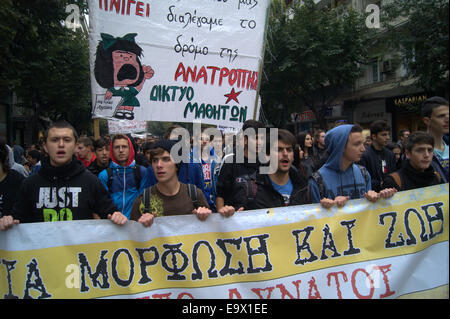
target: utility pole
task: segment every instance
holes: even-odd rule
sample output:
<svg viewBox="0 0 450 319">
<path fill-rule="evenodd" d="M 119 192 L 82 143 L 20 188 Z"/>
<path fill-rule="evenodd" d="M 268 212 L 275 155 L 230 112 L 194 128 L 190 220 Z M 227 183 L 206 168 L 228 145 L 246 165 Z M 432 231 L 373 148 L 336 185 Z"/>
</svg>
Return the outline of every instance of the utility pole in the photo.
<svg viewBox="0 0 450 319">
<path fill-rule="evenodd" d="M 95 118 L 93 119 L 94 123 L 94 138 L 96 139 L 100 138 L 100 132 L 99 123 L 99 119 L 97 118 Z"/>
</svg>

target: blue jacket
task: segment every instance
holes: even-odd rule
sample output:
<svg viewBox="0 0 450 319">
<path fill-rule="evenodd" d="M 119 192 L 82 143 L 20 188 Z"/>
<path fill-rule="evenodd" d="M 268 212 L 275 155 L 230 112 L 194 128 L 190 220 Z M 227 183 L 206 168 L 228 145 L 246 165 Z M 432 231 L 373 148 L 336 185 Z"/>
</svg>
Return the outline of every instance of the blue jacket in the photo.
<svg viewBox="0 0 450 319">
<path fill-rule="evenodd" d="M 201 171 L 202 175 L 201 179 L 202 181 L 202 187 L 200 188 L 203 192 L 206 198 L 211 209 L 215 210 L 216 194 L 216 187 L 218 176 L 219 170 L 215 169 L 217 164 L 221 161 L 218 155 L 215 154 L 214 148 L 210 147 L 210 156 L 206 162 L 201 158 L 200 150 L 194 146 L 191 153 L 191 162 L 200 164 L 201 166 L 206 163 L 211 163 L 210 173 L 211 177 L 211 186 L 206 185 L 203 172 L 203 167 Z"/>
<path fill-rule="evenodd" d="M 431 164 L 436 172 L 438 172 L 441 177 L 441 178 L 444 183 L 448 183 L 449 182 L 448 173 L 448 167 L 447 169 L 445 168 L 441 165 L 441 161 L 439 160 L 438 155 L 434 154 L 433 157 L 432 162 Z"/>
<path fill-rule="evenodd" d="M 110 155 L 111 159 L 109 166 L 112 170 L 111 190 L 108 187 L 108 173 L 106 169 L 101 172 L 98 176 L 99 179 L 108 192 L 121 213 L 129 219 L 130 217 L 132 207 L 135 200 L 143 191 L 147 187 L 151 185 L 146 167 L 140 166 L 141 180 L 140 185 L 136 185 L 133 170 L 136 165 L 134 159 L 134 150 L 129 139 L 130 153 L 126 166 L 119 165 L 114 157 L 112 144 L 110 147 Z"/>
<path fill-rule="evenodd" d="M 325 186 L 326 194 L 326 198 L 333 199 L 338 196 L 350 196 L 351 199 L 363 198 L 364 193 L 371 189 L 371 181 L 370 174 L 367 173 L 368 177 L 367 182 L 359 167 L 354 163 L 348 167 L 345 171 L 341 171 L 341 163 L 345 147 L 353 125 L 341 125 L 327 132 L 325 138 L 325 144 L 330 155 L 326 163 L 318 171 L 321 175 Z M 314 179 L 310 178 L 309 183 L 311 194 L 311 199 L 313 203 L 318 203 L 321 199 L 319 188 Z"/>
</svg>

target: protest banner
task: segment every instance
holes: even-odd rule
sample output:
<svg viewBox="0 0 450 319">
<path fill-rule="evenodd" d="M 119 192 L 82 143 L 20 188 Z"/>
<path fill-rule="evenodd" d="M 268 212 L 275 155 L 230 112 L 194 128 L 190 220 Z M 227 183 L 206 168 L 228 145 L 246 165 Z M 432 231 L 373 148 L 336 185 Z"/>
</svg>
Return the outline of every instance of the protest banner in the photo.
<svg viewBox="0 0 450 319">
<path fill-rule="evenodd" d="M 223 0 L 202 1 L 198 0 L 164 0 L 142 1 L 90 0 L 90 53 L 93 118 L 135 119 L 151 121 L 196 122 L 240 128 L 244 121 L 256 117 L 258 105 L 258 93 L 262 63 L 264 36 L 270 0 L 247 1 Z"/>
<path fill-rule="evenodd" d="M 396 193 L 392 199 L 380 199 L 375 205 L 364 199 L 349 201 L 344 208 L 323 209 L 318 205 L 307 205 L 241 212 L 228 219 L 214 213 L 203 223 L 194 216 L 157 217 L 150 229 L 131 221 L 121 228 L 108 221 L 71 221 L 17 225 L 5 232 L 0 232 L 0 293 L 3 298 L 107 298 L 184 299 L 213 298 L 223 299 L 258 298 L 264 299 L 287 298 L 379 298 L 418 297 L 448 298 L 449 262 L 449 224 L 449 184 Z"/>
<path fill-rule="evenodd" d="M 145 132 L 147 129 L 147 123 L 146 121 L 138 120 L 108 120 L 108 130 L 109 134 L 128 133 L 136 133 Z"/>
</svg>

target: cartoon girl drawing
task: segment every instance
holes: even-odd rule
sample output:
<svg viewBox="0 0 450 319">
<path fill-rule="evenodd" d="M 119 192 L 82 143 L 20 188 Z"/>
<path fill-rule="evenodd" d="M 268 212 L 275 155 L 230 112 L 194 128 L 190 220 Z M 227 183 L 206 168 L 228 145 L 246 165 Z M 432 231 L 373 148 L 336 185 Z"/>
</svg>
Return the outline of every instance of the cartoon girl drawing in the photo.
<svg viewBox="0 0 450 319">
<path fill-rule="evenodd" d="M 142 88 L 146 79 L 152 78 L 154 74 L 154 70 L 149 66 L 141 65 L 140 59 L 143 49 L 135 43 L 136 33 L 129 33 L 122 37 L 114 37 L 108 34 L 101 33 L 101 39 L 97 47 L 94 71 L 95 78 L 100 86 L 107 89 L 105 96 L 106 101 L 113 96 L 120 96 L 123 102 L 117 107 L 113 117 L 120 119 L 134 120 L 134 108 L 140 106 L 139 100 L 136 97 Z"/>
</svg>

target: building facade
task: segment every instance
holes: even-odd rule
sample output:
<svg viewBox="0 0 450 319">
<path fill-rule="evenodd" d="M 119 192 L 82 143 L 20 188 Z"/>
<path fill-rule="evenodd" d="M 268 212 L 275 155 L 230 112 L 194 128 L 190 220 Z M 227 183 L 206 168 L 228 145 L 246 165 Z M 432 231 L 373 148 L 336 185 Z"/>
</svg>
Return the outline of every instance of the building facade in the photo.
<svg viewBox="0 0 450 319">
<path fill-rule="evenodd" d="M 395 142 L 398 138 L 398 133 L 402 128 L 412 131 L 425 129 L 420 113 L 420 108 L 423 101 L 429 97 L 421 88 L 414 85 L 414 80 L 406 79 L 406 70 L 401 62 L 401 58 L 397 52 L 387 52 L 382 43 L 374 44 L 370 51 L 372 58 L 371 63 L 364 65 L 360 65 L 362 72 L 360 77 L 355 82 L 352 88 L 340 95 L 335 101 L 333 106 L 328 112 L 328 129 L 335 125 L 343 122 L 356 123 L 363 127 L 363 129 L 368 129 L 371 123 L 376 120 L 385 120 L 391 125 L 391 137 Z M 350 7 L 360 12 L 370 12 L 366 9 L 377 7 L 381 11 L 384 5 L 391 0 L 314 0 L 319 7 L 332 9 L 338 6 Z M 299 106 L 298 111 L 291 116 L 296 131 L 313 130 L 315 119 L 301 115 L 308 111 L 307 106 Z M 381 25 L 376 28 L 377 34 L 381 34 L 384 30 Z M 397 26 L 402 24 L 406 19 L 392 22 Z"/>
</svg>

